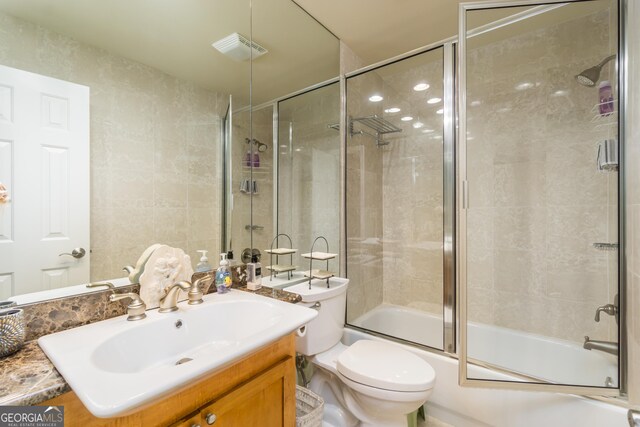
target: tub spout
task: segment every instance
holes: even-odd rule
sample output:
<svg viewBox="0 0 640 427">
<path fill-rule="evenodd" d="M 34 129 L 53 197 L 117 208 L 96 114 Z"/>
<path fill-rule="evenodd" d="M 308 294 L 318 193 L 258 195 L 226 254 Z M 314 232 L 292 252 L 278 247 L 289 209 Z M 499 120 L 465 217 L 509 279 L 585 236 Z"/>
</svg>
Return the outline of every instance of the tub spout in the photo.
<svg viewBox="0 0 640 427">
<path fill-rule="evenodd" d="M 582 348 L 589 350 L 593 350 L 591 349 L 602 351 L 614 355 L 618 355 L 619 347 L 618 343 L 614 342 L 596 340 L 592 340 L 587 336 L 585 336 L 585 340 Z"/>
</svg>

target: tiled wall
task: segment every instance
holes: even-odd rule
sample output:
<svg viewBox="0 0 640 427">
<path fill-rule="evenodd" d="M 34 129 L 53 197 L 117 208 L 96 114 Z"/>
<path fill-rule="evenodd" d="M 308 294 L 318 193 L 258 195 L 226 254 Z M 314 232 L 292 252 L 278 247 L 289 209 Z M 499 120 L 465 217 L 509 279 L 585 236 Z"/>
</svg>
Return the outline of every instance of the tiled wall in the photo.
<svg viewBox="0 0 640 427">
<path fill-rule="evenodd" d="M 347 135 L 346 171 L 346 187 L 347 275 L 350 280 L 347 308 L 347 320 L 350 322 L 383 302 L 383 188 L 383 152 L 370 137 L 362 135 Z M 380 105 L 375 112 L 367 98 L 373 93 L 383 91 L 383 80 L 375 73 L 369 73 L 347 81 L 347 115 L 353 117 L 362 117 L 382 113 Z"/>
<path fill-rule="evenodd" d="M 76 41 L 27 22 L 0 14 L 0 64 L 84 85 L 90 86 L 91 224 L 91 281 L 122 277 L 122 266 L 134 263 L 147 246 L 159 242 L 182 248 L 197 262 L 196 249 L 207 249 L 215 253 L 219 252 L 219 161 L 221 115 L 228 105 L 227 96 L 208 91 L 144 65 Z"/>
<path fill-rule="evenodd" d="M 252 112 L 251 117 L 252 128 L 250 133 L 249 124 L 250 115 L 248 110 L 236 113 L 233 117 L 233 129 L 231 154 L 232 158 L 231 169 L 232 178 L 233 210 L 230 217 L 231 243 L 236 261 L 240 259 L 242 251 L 246 248 L 252 248 L 251 243 L 253 238 L 253 248 L 257 248 L 262 254 L 268 248 L 273 237 L 273 149 L 273 107 L 267 107 Z M 251 147 L 246 143 L 246 139 L 251 137 L 268 146 L 265 152 L 257 152 L 257 145 L 253 147 L 253 154 L 257 153 L 259 158 L 259 166 L 252 168 L 246 165 L 246 156 Z M 252 196 L 248 193 L 240 191 L 240 187 L 243 180 L 255 181 L 258 193 Z M 245 227 L 251 225 L 263 227 L 252 232 Z M 253 209 L 253 223 L 251 216 Z M 265 263 L 265 257 L 261 263 Z"/>
<path fill-rule="evenodd" d="M 598 101 L 598 89 L 580 86 L 573 77 L 616 51 L 616 41 L 609 34 L 609 27 L 616 22 L 605 12 L 599 12 L 548 27 L 480 45 L 478 39 L 471 44 L 468 59 L 468 144 L 467 167 L 469 180 L 468 255 L 469 316 L 470 320 L 581 342 L 586 334 L 595 339 L 617 339 L 614 317 L 603 315 L 600 324 L 593 321 L 596 307 L 612 302 L 617 289 L 617 252 L 602 252 L 593 248 L 595 242 L 617 243 L 617 174 L 596 171 L 597 142 L 616 136 L 615 117 L 612 126 L 596 126 L 592 109 Z M 612 66 L 603 69 L 603 80 L 613 75 Z"/>
<path fill-rule="evenodd" d="M 629 31 L 627 56 L 629 73 L 627 77 L 628 85 L 627 91 L 628 95 L 626 129 L 626 164 L 626 231 L 627 239 L 626 243 L 627 253 L 627 309 L 628 371 L 629 387 L 628 391 L 629 401 L 634 407 L 640 408 L 640 258 L 640 166 L 640 109 L 640 27 L 634 24 L 640 21 L 640 4 L 636 1 L 628 1 L 628 27 Z"/>
<path fill-rule="evenodd" d="M 437 98 L 443 99 L 443 49 L 438 49 L 406 60 L 396 65 L 390 65 L 385 72 L 385 107 L 402 105 L 402 111 L 394 115 L 385 116 L 403 130 L 399 133 L 388 135 L 389 144 L 381 148 L 383 158 L 382 162 L 384 203 L 383 207 L 383 303 L 405 306 L 441 315 L 443 299 L 443 188 L 443 115 L 436 112 L 443 107 L 443 102 L 428 104 L 426 99 Z M 427 82 L 431 86 L 426 91 L 416 92 L 412 87 L 421 82 Z M 413 116 L 414 120 L 407 122 L 400 121 L 399 117 L 404 115 Z M 425 125 L 419 129 L 412 126 L 419 122 Z"/>
<path fill-rule="evenodd" d="M 303 259 L 300 254 L 309 252 L 315 238 L 321 235 L 328 240 L 329 252 L 336 253 L 340 252 L 340 197 L 341 193 L 340 164 L 340 133 L 328 125 L 339 123 L 340 93 L 339 84 L 335 83 L 300 95 L 280 103 L 279 112 L 279 144 L 278 185 L 279 189 L 278 212 L 278 232 L 291 235 L 293 247 L 298 249 L 298 253 L 294 255 L 293 262 L 300 270 L 309 270 L 309 260 Z M 339 270 L 339 256 L 329 262 L 329 270 L 337 274 Z M 326 247 L 324 241 L 319 240 L 313 250 L 325 251 Z M 312 268 L 326 269 L 326 263 L 315 261 Z M 280 241 L 281 246 L 288 243 L 286 239 Z M 288 263 L 288 257 L 280 258 L 281 264 L 284 259 Z"/>
</svg>

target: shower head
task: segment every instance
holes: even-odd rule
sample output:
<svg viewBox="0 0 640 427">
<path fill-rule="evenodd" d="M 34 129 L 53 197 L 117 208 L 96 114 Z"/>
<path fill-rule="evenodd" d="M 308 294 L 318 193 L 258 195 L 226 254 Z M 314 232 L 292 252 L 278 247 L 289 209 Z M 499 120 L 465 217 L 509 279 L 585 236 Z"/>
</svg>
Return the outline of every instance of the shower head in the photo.
<svg viewBox="0 0 640 427">
<path fill-rule="evenodd" d="M 579 74 L 575 76 L 578 83 L 584 86 L 591 87 L 595 86 L 600 77 L 600 73 L 603 66 L 607 63 L 613 59 L 615 59 L 616 55 L 611 55 L 605 59 L 597 65 L 584 70 Z"/>
</svg>

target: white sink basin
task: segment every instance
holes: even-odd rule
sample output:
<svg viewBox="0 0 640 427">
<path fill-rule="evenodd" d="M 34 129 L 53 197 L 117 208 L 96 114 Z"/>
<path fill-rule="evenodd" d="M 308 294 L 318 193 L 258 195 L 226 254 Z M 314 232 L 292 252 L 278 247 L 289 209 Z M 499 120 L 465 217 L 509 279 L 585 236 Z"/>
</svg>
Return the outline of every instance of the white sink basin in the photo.
<svg viewBox="0 0 640 427">
<path fill-rule="evenodd" d="M 314 318 L 318 314 L 315 310 L 240 291 L 235 290 L 223 295 L 213 294 L 205 296 L 203 305 L 190 306 L 185 302 L 180 303 L 178 311 L 170 313 L 147 312 L 147 319 L 128 323 L 123 316 L 41 337 L 37 342 L 86 407 L 97 417 L 112 417 L 125 415 L 195 379 L 219 369 L 273 341 L 294 331 Z"/>
</svg>

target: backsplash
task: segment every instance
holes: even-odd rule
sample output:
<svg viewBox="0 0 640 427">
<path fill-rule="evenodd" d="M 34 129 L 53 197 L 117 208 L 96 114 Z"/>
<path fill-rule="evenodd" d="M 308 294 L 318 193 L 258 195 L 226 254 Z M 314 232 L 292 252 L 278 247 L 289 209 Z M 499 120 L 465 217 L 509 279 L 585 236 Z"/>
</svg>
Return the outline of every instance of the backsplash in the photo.
<svg viewBox="0 0 640 427">
<path fill-rule="evenodd" d="M 35 340 L 42 336 L 104 320 L 126 314 L 128 300 L 110 302 L 109 297 L 114 291 L 106 289 L 94 292 L 23 305 L 19 307 L 24 310 L 26 329 L 26 341 Z M 232 267 L 232 274 L 233 288 L 239 289 L 246 288 L 246 280 L 245 265 Z M 115 290 L 116 293 L 125 293 L 130 292 L 139 293 L 140 287 L 139 283 L 127 286 L 120 287 Z M 297 302 L 278 293 L 278 295 L 267 295 L 293 302 Z M 210 286 L 208 293 L 216 292 L 215 286 Z"/>
<path fill-rule="evenodd" d="M 42 336 L 107 319 L 125 314 L 128 301 L 109 302 L 109 296 L 114 291 L 108 290 L 102 290 L 91 293 L 34 303 L 20 306 L 24 310 L 26 329 L 26 341 L 34 340 Z M 139 284 L 117 288 L 116 293 L 139 292 Z"/>
</svg>

